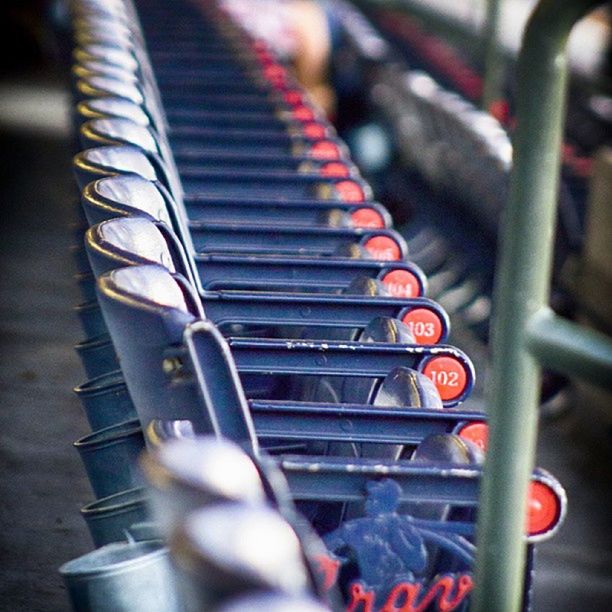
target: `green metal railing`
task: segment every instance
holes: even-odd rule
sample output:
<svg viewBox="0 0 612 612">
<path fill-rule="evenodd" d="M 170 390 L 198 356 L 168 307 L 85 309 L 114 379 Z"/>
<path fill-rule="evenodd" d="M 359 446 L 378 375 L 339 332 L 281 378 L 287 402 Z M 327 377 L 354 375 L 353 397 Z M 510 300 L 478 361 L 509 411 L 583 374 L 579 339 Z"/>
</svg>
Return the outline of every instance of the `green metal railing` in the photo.
<svg viewBox="0 0 612 612">
<path fill-rule="evenodd" d="M 500 234 L 492 326 L 492 371 L 488 389 L 489 439 L 479 510 L 474 594 L 471 612 L 517 612 L 523 603 L 526 554 L 524 533 L 527 513 L 527 493 L 534 464 L 542 367 L 612 389 L 612 339 L 557 316 L 549 307 L 550 289 L 560 168 L 560 159 L 568 75 L 567 43 L 570 32 L 577 21 L 603 2 L 599 0 L 540 0 L 528 21 L 516 67 L 516 109 L 517 126 L 513 140 L 514 155 L 509 197 Z M 489 0 L 487 29 L 484 33 L 487 62 L 485 102 L 496 100 L 501 86 L 500 75 L 506 59 L 501 54 L 496 38 L 501 0 Z M 422 3 L 411 0 L 354 0 L 359 5 L 374 7 L 383 5 L 428 18 L 428 23 L 453 38 L 463 35 L 482 47 L 483 33 L 477 38 L 436 14 L 430 15 Z"/>
<path fill-rule="evenodd" d="M 527 509 L 527 492 L 534 463 L 540 391 L 540 368 L 544 367 L 612 389 L 612 341 L 602 334 L 579 326 L 556 315 L 549 307 L 550 287 L 562 140 L 568 72 L 567 41 L 574 24 L 603 1 L 599 0 L 540 0 L 528 22 L 517 64 L 517 128 L 514 135 L 514 156 L 509 199 L 505 210 L 498 258 L 492 329 L 493 369 L 488 391 L 489 421 L 489 440 L 479 511 L 475 585 L 472 612 L 516 612 L 523 602 L 526 551 L 524 532 Z M 485 103 L 497 98 L 501 84 L 499 78 L 506 58 L 501 56 L 496 38 L 501 0 L 489 0 L 486 32 L 487 65 Z M 356 0 L 357 4 L 390 6 L 418 15 L 427 9 L 411 0 Z M 438 32 L 471 35 L 443 22 L 443 16 L 433 15 L 430 22 L 438 24 Z"/>
<path fill-rule="evenodd" d="M 584 329 L 555 315 L 548 306 L 549 298 L 567 78 L 567 40 L 573 24 L 599 4 L 602 0 L 541 0 L 528 22 L 517 67 L 517 127 L 514 138 L 514 157 L 509 199 L 502 228 L 494 300 L 494 318 L 492 328 L 493 369 L 488 396 L 489 416 L 489 441 L 479 510 L 475 589 L 472 607 L 473 612 L 508 612 L 518 610 L 522 601 L 526 545 L 523 537 L 527 505 L 527 491 L 534 461 L 538 414 L 541 365 L 572 376 L 578 376 L 612 389 L 612 341 L 601 334 Z"/>
</svg>

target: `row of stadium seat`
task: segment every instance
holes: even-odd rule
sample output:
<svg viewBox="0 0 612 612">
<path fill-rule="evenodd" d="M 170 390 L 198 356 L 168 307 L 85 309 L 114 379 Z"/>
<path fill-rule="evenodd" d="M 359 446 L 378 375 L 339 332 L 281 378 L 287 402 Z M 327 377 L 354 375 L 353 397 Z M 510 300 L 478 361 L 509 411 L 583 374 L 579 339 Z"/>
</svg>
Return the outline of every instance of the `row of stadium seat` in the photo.
<svg viewBox="0 0 612 612">
<path fill-rule="evenodd" d="M 262 40 L 252 40 L 221 4 L 80 0 L 73 5 L 74 62 L 72 68 L 77 155 L 73 165 L 80 194 L 82 224 L 75 228 L 79 286 L 85 301 L 77 307 L 86 338 L 76 347 L 90 381 L 77 388 L 93 432 L 76 443 L 97 499 L 82 510 L 98 550 L 61 568 L 76 609 L 303 609 L 413 608 L 466 609 L 471 591 L 478 489 L 486 443 L 486 415 L 458 408 L 475 383 L 472 363 L 462 351 L 446 344 L 450 321 L 441 305 L 425 297 L 427 280 L 384 208 L 375 201 L 330 123 L 316 109 L 290 72 Z M 552 535 L 565 513 L 564 491 L 550 474 L 534 471 L 527 536 L 532 543 Z M 130 583 L 126 567 L 140 568 Z M 170 544 L 171 568 L 163 543 Z M 158 569 L 146 565 L 153 554 Z"/>
</svg>

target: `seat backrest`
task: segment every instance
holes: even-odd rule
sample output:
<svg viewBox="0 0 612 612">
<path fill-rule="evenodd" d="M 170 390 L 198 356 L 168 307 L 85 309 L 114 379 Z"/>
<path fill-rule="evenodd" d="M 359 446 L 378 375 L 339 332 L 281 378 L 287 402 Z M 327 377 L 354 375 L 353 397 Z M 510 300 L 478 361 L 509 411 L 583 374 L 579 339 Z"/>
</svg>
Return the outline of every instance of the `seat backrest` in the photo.
<svg viewBox="0 0 612 612">
<path fill-rule="evenodd" d="M 183 292 L 172 276 L 160 273 L 160 267 L 155 267 L 139 267 L 135 270 L 128 268 L 121 268 L 116 270 L 112 277 L 114 288 L 122 294 L 133 298 L 142 300 L 142 304 L 149 302 L 157 306 L 175 309 L 181 312 L 188 313 L 189 309 Z"/>
<path fill-rule="evenodd" d="M 135 56 L 131 53 L 119 48 L 110 47 L 102 44 L 90 44 L 86 45 L 81 45 L 73 51 L 74 60 L 78 62 L 84 62 L 94 60 L 100 61 L 106 64 L 121 67 L 132 72 L 134 72 L 139 69 L 139 64 Z"/>
<path fill-rule="evenodd" d="M 92 226 L 86 233 L 85 243 L 89 259 L 95 276 L 99 276 L 105 272 L 127 265 L 148 264 L 160 264 L 172 272 L 176 271 L 172 255 L 169 250 L 167 242 L 155 223 L 145 218 L 138 217 L 115 218 Z"/>
<path fill-rule="evenodd" d="M 84 188 L 81 199 L 85 214 L 90 225 L 116 217 L 143 215 L 162 222 L 171 228 L 172 224 L 168 211 L 167 203 L 158 186 L 142 177 L 135 174 L 127 174 L 108 177 L 91 182 Z"/>
<path fill-rule="evenodd" d="M 211 432 L 205 412 L 197 401 L 197 391 L 188 385 L 170 389 L 168 372 L 180 366 L 180 359 L 169 355 L 169 348 L 182 344 L 184 327 L 197 318 L 197 314 L 190 310 L 189 301 L 176 279 L 161 265 L 144 265 L 117 269 L 103 275 L 98 280 L 99 302 L 120 363 L 129 391 L 145 433 L 152 420 L 188 420 L 193 422 L 196 432 Z"/>
<path fill-rule="evenodd" d="M 160 153 L 158 144 L 154 136 L 148 128 L 137 124 L 129 119 L 115 118 L 100 118 L 87 121 L 80 127 L 80 137 L 84 147 L 95 146 L 101 142 L 105 141 L 109 144 L 119 144 L 132 145 L 140 148 L 149 153 L 156 154 Z"/>
<path fill-rule="evenodd" d="M 73 165 L 79 188 L 83 189 L 89 182 L 99 178 L 125 173 L 133 173 L 152 181 L 158 180 L 156 169 L 141 149 L 133 146 L 122 145 L 120 146 L 100 146 L 82 151 L 75 156 Z"/>
<path fill-rule="evenodd" d="M 113 218 L 93 226 L 85 234 L 85 247 L 93 273 L 97 277 L 104 273 L 123 266 L 148 264 L 162 265 L 171 272 L 179 273 L 189 281 L 190 287 L 189 293 L 197 311 L 201 312 L 200 300 L 196 296 L 199 285 L 191 271 L 190 261 L 182 245 L 171 229 L 161 222 L 153 222 L 150 218 L 134 216 Z"/>
<path fill-rule="evenodd" d="M 145 99 L 143 93 L 136 84 L 127 82 L 107 76 L 101 75 L 91 75 L 87 78 L 79 79 L 76 86 L 78 95 L 82 98 L 93 97 L 102 97 L 106 96 L 123 98 L 133 102 L 139 105 L 144 105 Z"/>
<path fill-rule="evenodd" d="M 148 126 L 151 124 L 151 120 L 141 107 L 128 100 L 120 98 L 104 97 L 106 98 L 94 98 L 80 102 L 77 106 L 77 115 L 79 120 L 84 121 L 97 118 L 112 117 L 128 119 L 139 125 Z"/>
</svg>

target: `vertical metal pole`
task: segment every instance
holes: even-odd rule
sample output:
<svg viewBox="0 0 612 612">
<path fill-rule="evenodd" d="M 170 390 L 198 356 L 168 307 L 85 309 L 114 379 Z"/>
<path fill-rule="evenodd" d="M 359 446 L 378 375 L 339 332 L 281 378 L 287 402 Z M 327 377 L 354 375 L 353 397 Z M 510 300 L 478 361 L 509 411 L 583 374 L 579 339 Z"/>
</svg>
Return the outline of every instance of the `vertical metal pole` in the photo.
<svg viewBox="0 0 612 612">
<path fill-rule="evenodd" d="M 484 53 L 484 76 L 483 93 L 481 105 L 484 111 L 488 111 L 492 103 L 500 99 L 502 95 L 504 68 L 504 63 L 499 44 L 499 25 L 502 0 L 487 0 L 487 9 L 483 31 Z"/>
<path fill-rule="evenodd" d="M 565 99 L 567 69 L 566 46 L 569 32 L 576 21 L 602 0 L 541 0 L 528 22 L 518 63 L 517 126 L 514 142 L 514 160 L 509 199 L 502 228 L 494 303 L 494 318 L 492 327 L 493 371 L 489 392 L 490 424 L 489 442 L 479 510 L 475 589 L 472 608 L 476 612 L 509 612 L 519 610 L 523 594 L 525 551 L 524 533 L 527 489 L 534 460 L 539 397 L 539 369 L 536 360 L 527 350 L 527 327 L 532 316 L 548 304 Z"/>
</svg>

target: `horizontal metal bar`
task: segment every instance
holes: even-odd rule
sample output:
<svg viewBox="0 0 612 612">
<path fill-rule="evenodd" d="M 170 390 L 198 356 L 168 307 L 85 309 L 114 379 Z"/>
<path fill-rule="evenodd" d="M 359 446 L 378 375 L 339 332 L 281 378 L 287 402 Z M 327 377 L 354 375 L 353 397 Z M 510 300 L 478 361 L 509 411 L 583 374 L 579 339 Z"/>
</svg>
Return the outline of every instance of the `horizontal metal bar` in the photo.
<svg viewBox="0 0 612 612">
<path fill-rule="evenodd" d="M 483 413 L 455 410 L 431 410 L 407 407 L 387 408 L 356 404 L 327 405 L 307 402 L 252 400 L 249 403 L 258 438 L 277 438 L 303 440 L 320 440 L 350 442 L 372 442 L 394 444 L 417 444 L 429 435 L 453 432 L 461 423 L 482 422 L 487 419 Z"/>
<path fill-rule="evenodd" d="M 231 349 L 238 368 L 241 373 L 323 375 L 357 377 L 385 377 L 393 368 L 402 366 L 416 368 L 423 360 L 434 357 L 449 357 L 457 359 L 466 369 L 466 375 L 474 375 L 471 363 L 461 351 L 449 345 L 415 345 L 342 341 L 252 339 L 229 337 L 227 341 Z"/>
<path fill-rule="evenodd" d="M 218 325 L 230 323 L 282 325 L 319 325 L 327 327 L 349 327 L 362 328 L 366 326 L 376 317 L 384 316 L 402 319 L 405 314 L 416 309 L 425 309 L 435 314 L 439 318 L 442 335 L 434 340 L 438 343 L 444 343 L 448 335 L 449 322 L 445 311 L 436 303 L 426 298 L 397 298 L 385 296 L 362 296 L 327 294 L 290 294 L 254 292 L 220 291 L 218 292 L 205 292 L 201 295 L 206 315 Z"/>
<path fill-rule="evenodd" d="M 392 271 L 403 270 L 414 279 L 414 283 L 419 285 L 418 296 L 425 292 L 426 280 L 424 274 L 417 265 L 407 262 L 393 262 L 364 259 L 313 257 L 293 256 L 295 257 L 264 255 L 196 254 L 194 259 L 203 287 L 211 290 L 233 288 L 242 289 L 256 287 L 278 286 L 284 288 L 288 286 L 307 287 L 328 291 L 345 288 L 357 277 L 366 276 L 383 280 Z"/>
<path fill-rule="evenodd" d="M 376 479 L 391 478 L 401 487 L 400 501 L 411 501 L 447 503 L 457 506 L 475 507 L 478 502 L 478 491 L 482 468 L 472 466 L 442 465 L 430 466 L 407 461 L 391 462 L 386 463 L 377 459 L 355 459 L 354 462 L 344 457 L 324 457 L 284 456 L 279 460 L 279 466 L 286 476 L 294 499 L 301 500 L 346 502 L 363 500 L 366 495 L 368 482 Z"/>
<path fill-rule="evenodd" d="M 403 259 L 407 254 L 407 247 L 404 240 L 393 230 L 321 227 L 293 227 L 230 223 L 204 223 L 191 228 L 192 239 L 197 252 L 266 253 L 307 253 L 311 255 L 334 255 L 339 248 L 354 244 L 363 244 L 371 238 L 382 236 L 395 243 Z"/>
<path fill-rule="evenodd" d="M 557 315 L 550 308 L 543 308 L 531 317 L 526 330 L 527 345 L 532 354 L 537 358 L 541 365 L 566 375 L 571 378 L 578 377 L 608 389 L 612 389 L 612 339 L 598 332 L 572 322 Z"/>
</svg>

